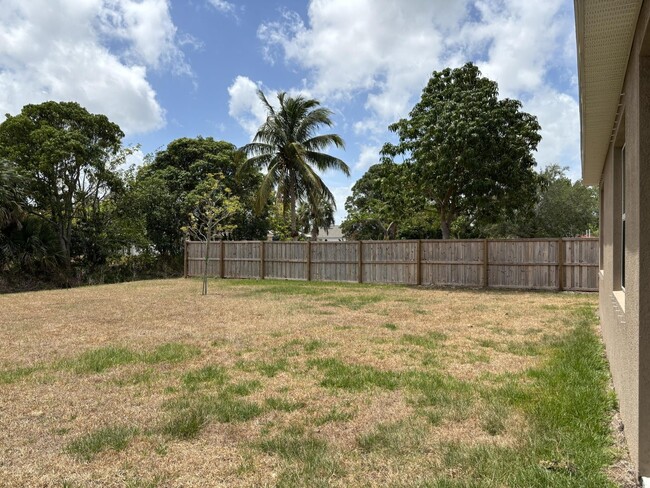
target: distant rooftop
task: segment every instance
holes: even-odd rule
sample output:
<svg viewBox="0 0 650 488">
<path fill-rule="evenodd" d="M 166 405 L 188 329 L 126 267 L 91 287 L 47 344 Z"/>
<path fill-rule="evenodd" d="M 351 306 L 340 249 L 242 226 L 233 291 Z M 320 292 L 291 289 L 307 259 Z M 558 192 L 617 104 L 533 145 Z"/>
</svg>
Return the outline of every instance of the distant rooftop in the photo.
<svg viewBox="0 0 650 488">
<path fill-rule="evenodd" d="M 341 241 L 346 240 L 339 226 L 335 225 L 328 229 L 320 228 L 317 241 Z"/>
</svg>

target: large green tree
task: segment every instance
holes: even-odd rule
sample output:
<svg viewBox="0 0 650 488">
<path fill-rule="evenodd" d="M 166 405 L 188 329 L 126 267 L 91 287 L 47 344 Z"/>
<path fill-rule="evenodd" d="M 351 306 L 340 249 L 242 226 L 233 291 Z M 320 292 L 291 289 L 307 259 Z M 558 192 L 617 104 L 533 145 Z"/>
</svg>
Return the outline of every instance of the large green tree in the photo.
<svg viewBox="0 0 650 488">
<path fill-rule="evenodd" d="M 514 211 L 533 196 L 537 185 L 537 175 L 534 170 L 535 162 L 533 154 L 540 140 L 540 127 L 535 117 L 522 111 L 520 102 L 512 99 L 499 99 L 497 83 L 482 76 L 476 65 L 469 63 L 462 67 L 434 72 L 422 93 L 421 99 L 407 117 L 388 127 L 400 137 L 398 144 L 385 144 L 383 154 L 393 157 L 403 153 L 412 164 L 418 189 L 437 209 L 443 238 L 450 238 L 452 224 L 461 216 L 471 226 L 475 222 L 487 222 Z"/>
<path fill-rule="evenodd" d="M 148 160 L 139 171 L 133 186 L 133 202 L 131 207 L 137 209 L 137 213 L 143 222 L 147 236 L 158 252 L 166 256 L 179 256 L 183 251 L 182 243 L 184 235 L 181 229 L 189 224 L 188 216 L 193 204 L 188 200 L 188 196 L 207 179 L 209 175 L 219 174 L 223 176 L 223 183 L 242 204 L 240 209 L 228 218 L 233 225 L 229 237 L 235 239 L 265 239 L 268 231 L 268 217 L 266 213 L 256 214 L 253 210 L 255 199 L 255 193 L 261 182 L 261 173 L 254 167 L 241 168 L 243 159 L 233 143 L 200 137 L 194 138 L 182 138 L 170 142 L 167 147 Z"/>
<path fill-rule="evenodd" d="M 31 215 L 50 224 L 57 234 L 61 259 L 69 275 L 71 269 L 73 234 L 77 220 L 87 217 L 89 209 L 97 209 L 101 201 L 121 182 L 114 168 L 125 158 L 121 143 L 124 135 L 118 126 L 110 121 L 105 115 L 92 114 L 75 102 L 50 102 L 37 105 L 26 105 L 17 116 L 7 115 L 6 119 L 0 126 L 0 156 L 12 162 L 27 181 L 25 191 L 28 196 L 24 210 Z"/>
<path fill-rule="evenodd" d="M 258 192 L 256 210 L 262 210 L 275 188 L 278 199 L 282 202 L 284 210 L 290 212 L 290 227 L 292 236 L 296 238 L 298 234 L 297 215 L 297 205 L 300 199 L 307 201 L 318 201 L 321 195 L 333 202 L 334 197 L 316 171 L 335 169 L 349 175 L 349 168 L 341 159 L 322 152 L 331 146 L 343 148 L 345 143 L 338 134 L 317 134 L 322 126 L 330 127 L 334 124 L 331 119 L 332 111 L 321 106 L 319 101 L 300 96 L 292 97 L 283 92 L 278 94 L 278 108 L 274 107 L 267 99 L 261 90 L 257 94 L 267 110 L 267 118 L 255 135 L 253 141 L 241 149 L 248 156 L 244 168 L 263 168 L 267 171 Z"/>
<path fill-rule="evenodd" d="M 412 169 L 409 164 L 397 164 L 388 160 L 372 166 L 368 170 L 353 186 L 351 195 L 347 198 L 345 206 L 347 215 L 341 226 L 344 235 L 350 239 L 385 239 L 408 238 L 426 238 L 437 237 L 436 229 L 438 224 L 435 210 L 422 195 L 414 179 Z"/>
</svg>

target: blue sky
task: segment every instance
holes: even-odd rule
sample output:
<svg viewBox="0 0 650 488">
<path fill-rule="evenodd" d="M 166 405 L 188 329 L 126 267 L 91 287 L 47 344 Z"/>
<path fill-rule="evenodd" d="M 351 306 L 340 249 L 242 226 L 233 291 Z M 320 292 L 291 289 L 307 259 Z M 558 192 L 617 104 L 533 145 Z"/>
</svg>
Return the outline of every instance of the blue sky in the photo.
<svg viewBox="0 0 650 488">
<path fill-rule="evenodd" d="M 263 0 L 2 0 L 0 15 L 0 113 L 17 113 L 24 104 L 51 100 L 75 100 L 93 112 L 106 114 L 127 133 L 125 143 L 142 145 L 133 163 L 178 137 L 210 136 L 240 145 L 247 143 L 265 115 L 254 94 L 259 87 L 271 96 L 278 90 L 315 97 L 334 111 L 335 131 L 346 140 L 346 151 L 333 151 L 352 167 L 352 178 L 326 173 L 323 177 L 338 198 L 337 221 L 344 216 L 344 203 L 352 185 L 378 158 L 378 149 L 391 137 L 386 126 L 409 113 L 433 70 L 474 61 L 486 75 L 499 83 L 501 95 L 521 99 L 525 110 L 539 117 L 543 139 L 536 156 L 539 168 L 554 163 L 569 167 L 572 178 L 579 177 L 579 117 L 572 0 L 469 0 L 316 0 L 308 1 Z"/>
</svg>

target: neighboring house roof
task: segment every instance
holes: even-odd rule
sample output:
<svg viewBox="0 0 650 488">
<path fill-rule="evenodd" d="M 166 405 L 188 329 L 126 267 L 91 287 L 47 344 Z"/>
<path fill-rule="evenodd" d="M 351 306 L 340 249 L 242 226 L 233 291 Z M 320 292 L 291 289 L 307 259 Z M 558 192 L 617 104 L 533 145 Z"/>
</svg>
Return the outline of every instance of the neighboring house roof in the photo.
<svg viewBox="0 0 650 488">
<path fill-rule="evenodd" d="M 343 233 L 338 225 L 334 225 L 328 229 L 321 228 L 319 229 L 318 240 L 337 241 L 344 240 Z"/>
<path fill-rule="evenodd" d="M 574 0 L 575 11 L 580 94 L 581 142 L 583 180 L 585 184 L 594 185 L 599 183 L 602 171 L 620 108 L 619 104 L 638 17 L 643 0 Z"/>
</svg>

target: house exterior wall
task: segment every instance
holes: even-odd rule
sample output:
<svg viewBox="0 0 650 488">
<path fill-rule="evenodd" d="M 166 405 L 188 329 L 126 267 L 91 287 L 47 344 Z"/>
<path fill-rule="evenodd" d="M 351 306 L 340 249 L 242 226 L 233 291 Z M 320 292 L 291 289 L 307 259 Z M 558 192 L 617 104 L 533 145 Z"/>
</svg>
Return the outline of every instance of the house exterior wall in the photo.
<svg viewBox="0 0 650 488">
<path fill-rule="evenodd" d="M 645 1 L 640 13 L 621 98 L 621 107 L 604 166 L 601 181 L 601 234 L 602 268 L 600 274 L 600 312 L 602 331 L 631 456 L 640 476 L 650 476 L 650 67 L 650 42 L 645 38 L 650 17 L 650 2 Z M 622 192 L 625 188 L 625 244 L 623 250 L 622 233 Z M 625 286 L 621 286 L 622 258 L 625 252 Z M 621 167 L 625 147 L 625 177 L 623 182 Z"/>
</svg>

